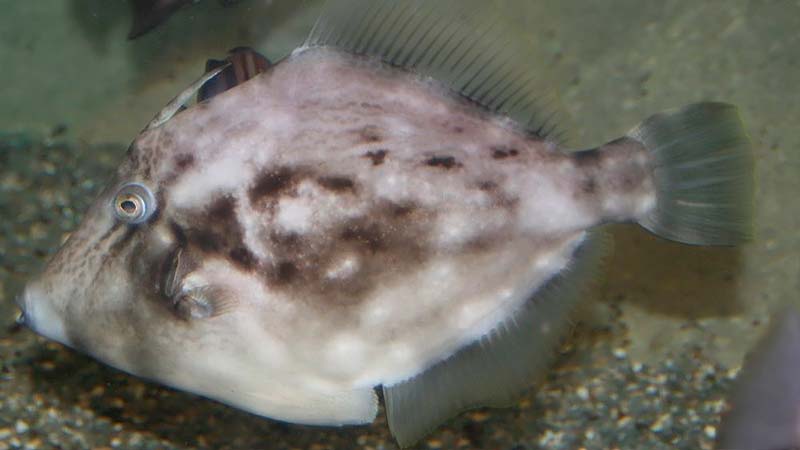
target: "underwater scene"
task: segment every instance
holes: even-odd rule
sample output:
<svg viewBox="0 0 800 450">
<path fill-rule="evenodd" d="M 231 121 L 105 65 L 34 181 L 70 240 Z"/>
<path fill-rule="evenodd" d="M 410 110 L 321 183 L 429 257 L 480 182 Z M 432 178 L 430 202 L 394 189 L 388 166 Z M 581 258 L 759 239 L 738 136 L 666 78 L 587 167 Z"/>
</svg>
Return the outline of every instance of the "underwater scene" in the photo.
<svg viewBox="0 0 800 450">
<path fill-rule="evenodd" d="M 703 2 L 469 0 L 4 0 L 0 22 L 0 316 L 0 449 L 369 449 L 616 450 L 645 449 L 800 450 L 800 101 L 800 4 L 795 0 Z"/>
</svg>

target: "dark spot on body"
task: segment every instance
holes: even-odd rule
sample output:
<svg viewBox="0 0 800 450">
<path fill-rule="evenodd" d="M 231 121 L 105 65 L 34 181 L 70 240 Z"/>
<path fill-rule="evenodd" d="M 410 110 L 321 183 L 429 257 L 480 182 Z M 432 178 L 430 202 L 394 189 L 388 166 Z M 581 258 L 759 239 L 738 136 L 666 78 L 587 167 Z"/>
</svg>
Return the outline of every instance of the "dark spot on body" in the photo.
<svg viewBox="0 0 800 450">
<path fill-rule="evenodd" d="M 363 155 L 363 157 L 371 159 L 373 165 L 375 166 L 383 164 L 386 155 L 387 155 L 388 151 L 384 149 L 377 149 L 379 150 L 370 151 Z"/>
<path fill-rule="evenodd" d="M 592 176 L 588 176 L 582 180 L 580 184 L 580 189 L 583 194 L 594 194 L 597 188 L 597 184 L 595 178 Z"/>
<path fill-rule="evenodd" d="M 214 232 L 212 228 L 200 229 L 192 231 L 192 242 L 198 246 L 202 250 L 208 252 L 219 252 L 224 246 L 225 238 L 224 236 Z"/>
<path fill-rule="evenodd" d="M 288 188 L 291 184 L 295 175 L 294 171 L 285 167 L 274 170 L 270 170 L 263 173 L 257 178 L 255 182 L 250 188 L 248 194 L 252 203 L 257 203 L 260 199 L 273 196 Z"/>
<path fill-rule="evenodd" d="M 294 252 L 298 251 L 299 246 L 301 243 L 301 236 L 294 232 L 286 233 L 271 232 L 268 239 L 278 248 L 282 251 Z"/>
<path fill-rule="evenodd" d="M 282 261 L 276 265 L 272 274 L 272 278 L 277 284 L 282 285 L 288 284 L 292 282 L 298 275 L 298 270 L 297 266 L 293 263 L 289 261 Z"/>
<path fill-rule="evenodd" d="M 404 218 L 410 215 L 417 209 L 416 205 L 409 203 L 400 204 L 396 203 L 392 203 L 387 207 L 391 217 L 396 218 Z"/>
<path fill-rule="evenodd" d="M 368 125 L 358 130 L 359 139 L 361 143 L 374 143 L 382 141 L 383 139 L 381 131 L 377 126 L 372 125 Z"/>
<path fill-rule="evenodd" d="M 379 105 L 374 103 L 362 102 L 361 101 L 360 105 L 362 108 L 375 110 L 377 111 L 381 111 L 384 109 Z"/>
<path fill-rule="evenodd" d="M 519 199 L 508 195 L 500 186 L 497 182 L 490 180 L 484 180 L 482 181 L 478 181 L 475 186 L 481 191 L 491 198 L 493 206 L 504 210 L 508 212 L 512 212 L 519 206 Z"/>
<path fill-rule="evenodd" d="M 256 267 L 257 263 L 257 259 L 253 253 L 243 246 L 238 246 L 229 252 L 229 255 L 232 261 L 239 267 L 246 270 L 251 270 Z"/>
<path fill-rule="evenodd" d="M 353 191 L 355 190 L 355 184 L 350 178 L 339 176 L 329 176 L 327 177 L 321 177 L 317 180 L 320 185 L 328 190 L 336 192 Z"/>
<path fill-rule="evenodd" d="M 464 132 L 464 128 L 460 126 L 453 126 L 452 130 L 453 130 L 454 133 L 460 134 Z"/>
<path fill-rule="evenodd" d="M 587 150 L 575 152 L 571 154 L 575 165 L 581 167 L 596 165 L 601 161 L 602 157 L 601 152 L 595 148 L 591 150 Z"/>
<path fill-rule="evenodd" d="M 503 159 L 511 157 L 519 156 L 519 151 L 514 148 L 510 148 L 502 146 L 495 146 L 491 147 L 492 157 L 495 159 Z"/>
<path fill-rule="evenodd" d="M 482 181 L 478 183 L 478 187 L 481 191 L 490 192 L 496 191 L 498 187 L 497 183 L 493 181 Z"/>
<path fill-rule="evenodd" d="M 366 224 L 355 222 L 345 226 L 339 236 L 345 241 L 353 242 L 358 244 L 371 252 L 376 252 L 386 248 L 385 242 L 384 231 L 376 224 Z"/>
<path fill-rule="evenodd" d="M 175 157 L 174 162 L 175 167 L 181 170 L 185 170 L 193 166 L 195 162 L 194 156 L 190 154 L 180 154 Z"/>
<path fill-rule="evenodd" d="M 231 195 L 226 195 L 220 197 L 212 202 L 208 209 L 208 218 L 213 221 L 218 222 L 227 222 L 236 221 L 235 207 L 236 203 L 235 199 Z"/>
<path fill-rule="evenodd" d="M 432 167 L 437 167 L 447 169 L 461 167 L 461 163 L 457 162 L 453 156 L 435 156 L 437 157 L 432 157 L 426 160 L 425 164 Z"/>
<path fill-rule="evenodd" d="M 184 227 L 185 231 L 185 240 L 187 244 L 207 253 L 217 254 L 227 259 L 239 267 L 245 269 L 253 269 L 257 264 L 257 259 L 244 245 L 244 232 L 242 226 L 238 221 L 236 210 L 236 198 L 230 195 L 223 195 L 213 200 L 203 213 L 189 218 L 188 225 Z"/>
</svg>

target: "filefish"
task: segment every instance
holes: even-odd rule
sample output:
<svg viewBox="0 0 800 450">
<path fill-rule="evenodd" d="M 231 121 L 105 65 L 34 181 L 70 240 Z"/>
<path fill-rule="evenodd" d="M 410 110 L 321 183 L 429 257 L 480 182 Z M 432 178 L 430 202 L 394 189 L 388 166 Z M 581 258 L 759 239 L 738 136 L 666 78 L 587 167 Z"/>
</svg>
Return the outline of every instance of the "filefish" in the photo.
<svg viewBox="0 0 800 450">
<path fill-rule="evenodd" d="M 392 433 L 402 446 L 411 445 L 446 420 L 469 408 L 508 405 L 545 372 L 599 254 L 597 227 L 611 222 L 635 222 L 661 237 L 695 245 L 734 245 L 750 237 L 753 156 L 735 107 L 708 101 L 653 115 L 618 139 L 588 150 L 570 151 L 561 146 L 537 106 L 533 62 L 480 1 L 440 1 L 338 0 L 329 2 L 302 46 L 246 81 L 237 81 L 183 109 L 196 93 L 234 63 L 232 59 L 210 71 L 170 102 L 133 141 L 114 178 L 84 215 L 83 220 L 37 278 L 29 282 L 17 300 L 24 323 L 34 331 L 124 371 L 274 419 L 303 424 L 342 425 L 371 423 L 377 415 L 380 389 Z"/>
<path fill-rule="evenodd" d="M 800 448 L 800 373 L 800 312 L 795 308 L 788 308 L 774 318 L 769 330 L 748 357 L 737 380 L 731 399 L 732 409 L 724 415 L 720 430 L 717 448 L 721 450 L 788 450 Z"/>
</svg>

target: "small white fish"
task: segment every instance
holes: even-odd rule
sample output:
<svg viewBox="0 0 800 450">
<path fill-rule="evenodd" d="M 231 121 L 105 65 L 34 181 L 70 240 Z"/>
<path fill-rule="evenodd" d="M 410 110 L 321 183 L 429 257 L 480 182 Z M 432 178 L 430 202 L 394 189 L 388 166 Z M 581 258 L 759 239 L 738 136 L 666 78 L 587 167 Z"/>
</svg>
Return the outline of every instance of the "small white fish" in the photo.
<svg viewBox="0 0 800 450">
<path fill-rule="evenodd" d="M 660 236 L 690 244 L 732 245 L 748 238 L 752 197 L 752 155 L 734 107 L 720 103 L 701 103 L 651 117 L 623 137 L 592 150 L 564 152 L 534 116 L 536 98 L 529 58 L 478 18 L 487 16 L 479 1 L 331 1 L 304 45 L 256 76 L 184 110 L 183 103 L 226 66 L 218 67 L 168 105 L 134 141 L 115 177 L 38 279 L 30 282 L 18 300 L 29 328 L 126 371 L 275 419 L 306 424 L 335 425 L 370 423 L 379 409 L 375 388 L 382 387 L 390 428 L 401 445 L 410 445 L 449 417 L 472 407 L 507 404 L 544 372 L 596 253 L 589 230 L 608 222 L 636 222 Z"/>
</svg>

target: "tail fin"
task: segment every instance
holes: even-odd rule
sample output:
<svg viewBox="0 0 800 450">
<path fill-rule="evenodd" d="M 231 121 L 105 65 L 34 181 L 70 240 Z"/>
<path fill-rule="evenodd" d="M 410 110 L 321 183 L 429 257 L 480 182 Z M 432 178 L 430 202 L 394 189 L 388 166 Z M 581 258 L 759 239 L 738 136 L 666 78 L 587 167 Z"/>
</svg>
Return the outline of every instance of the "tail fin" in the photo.
<svg viewBox="0 0 800 450">
<path fill-rule="evenodd" d="M 679 110 L 654 115 L 644 121 L 627 135 L 646 146 L 652 158 L 657 205 L 638 223 L 652 232 L 665 238 L 689 244 L 708 245 L 734 245 L 750 239 L 752 229 L 753 179 L 753 158 L 748 139 L 735 107 L 726 103 L 704 102 L 689 105 Z"/>
</svg>

